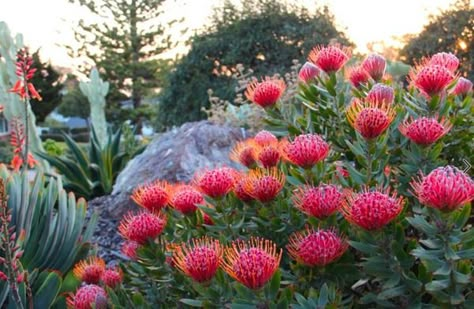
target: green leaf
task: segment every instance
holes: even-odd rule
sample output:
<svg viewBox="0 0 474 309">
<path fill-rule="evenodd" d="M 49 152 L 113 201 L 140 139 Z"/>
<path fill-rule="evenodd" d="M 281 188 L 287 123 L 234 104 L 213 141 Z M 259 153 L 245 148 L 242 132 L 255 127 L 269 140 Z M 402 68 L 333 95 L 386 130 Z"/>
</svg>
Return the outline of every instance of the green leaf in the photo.
<svg viewBox="0 0 474 309">
<path fill-rule="evenodd" d="M 449 287 L 450 285 L 450 281 L 449 279 L 446 279 L 442 280 L 435 280 L 425 285 L 426 290 L 431 292 L 440 291 Z"/>
<path fill-rule="evenodd" d="M 377 246 L 372 245 L 365 243 L 353 241 L 349 241 L 350 246 L 351 246 L 360 251 L 366 254 L 374 254 L 376 251 L 377 253 Z"/>
<path fill-rule="evenodd" d="M 437 228 L 426 221 L 423 216 L 418 215 L 414 215 L 414 217 L 413 218 L 407 217 L 406 220 L 415 228 L 421 231 L 427 235 L 430 236 L 436 235 L 438 233 L 438 229 Z"/>
<path fill-rule="evenodd" d="M 278 269 L 275 274 L 273 276 L 267 289 L 266 288 L 267 299 L 270 300 L 274 300 L 276 297 L 278 293 L 280 287 L 281 277 L 281 273 Z"/>
<path fill-rule="evenodd" d="M 191 299 L 187 299 L 183 298 L 184 299 L 180 299 L 180 303 L 181 302 L 192 307 L 197 307 L 201 308 L 203 304 L 204 303 L 200 300 Z"/>
<path fill-rule="evenodd" d="M 457 256 L 461 259 L 474 259 L 474 248 L 472 249 L 463 250 L 456 252 Z"/>
<path fill-rule="evenodd" d="M 45 280 L 38 290 L 35 292 L 33 300 L 34 304 L 34 308 L 50 308 L 54 302 L 56 297 L 60 290 L 62 281 L 61 277 L 57 274 L 51 271 Z"/>
</svg>

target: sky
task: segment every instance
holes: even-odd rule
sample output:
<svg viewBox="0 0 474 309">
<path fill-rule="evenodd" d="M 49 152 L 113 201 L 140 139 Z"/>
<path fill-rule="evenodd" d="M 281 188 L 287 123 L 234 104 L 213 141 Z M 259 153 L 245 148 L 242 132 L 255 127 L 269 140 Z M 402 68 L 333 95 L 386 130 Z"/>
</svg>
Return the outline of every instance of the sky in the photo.
<svg viewBox="0 0 474 309">
<path fill-rule="evenodd" d="M 318 1 L 310 0 L 298 0 L 310 8 L 316 3 L 328 5 L 335 17 L 337 26 L 347 34 L 357 47 L 356 51 L 363 53 L 367 52 L 367 44 L 376 41 L 383 41 L 389 44 L 398 43 L 392 38 L 421 31 L 430 14 L 436 14 L 441 9 L 447 8 L 455 0 L 322 0 Z M 43 60 L 49 60 L 55 65 L 69 67 L 78 64 L 73 59 L 69 58 L 63 44 L 74 44 L 73 28 L 80 18 L 91 19 L 85 9 L 69 3 L 68 0 L 0 0 L 0 21 L 5 21 L 13 33 L 23 33 L 25 43 L 34 49 L 41 48 L 41 53 Z M 212 13 L 213 6 L 218 5 L 223 0 L 177 0 L 168 2 L 166 9 L 167 15 L 177 18 L 185 17 L 185 25 L 191 29 L 197 29 L 205 24 Z"/>
</svg>

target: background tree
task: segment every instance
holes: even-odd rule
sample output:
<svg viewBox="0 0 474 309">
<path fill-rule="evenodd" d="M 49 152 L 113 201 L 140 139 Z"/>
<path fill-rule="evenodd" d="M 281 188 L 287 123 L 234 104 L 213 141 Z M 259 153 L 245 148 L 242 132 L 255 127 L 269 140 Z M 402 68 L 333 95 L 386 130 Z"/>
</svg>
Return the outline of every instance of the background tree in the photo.
<svg viewBox="0 0 474 309">
<path fill-rule="evenodd" d="M 430 55 L 435 53 L 444 51 L 454 53 L 460 60 L 462 66 L 461 70 L 470 80 L 474 80 L 474 69 L 473 65 L 474 59 L 474 9 L 471 5 L 469 0 L 457 0 L 450 8 L 443 11 L 438 15 L 430 16 L 429 22 L 419 34 L 408 36 L 406 45 L 400 52 L 401 60 L 407 61 L 408 63 L 413 64 L 415 59 Z"/>
<path fill-rule="evenodd" d="M 162 94 L 158 109 L 156 127 L 160 129 L 190 121 L 201 119 L 206 117 L 201 108 L 209 106 L 207 90 L 212 88 L 216 96 L 229 100 L 235 97 L 236 81 L 230 77 L 236 70 L 236 65 L 240 63 L 247 69 L 252 69 L 255 76 L 271 75 L 278 72 L 288 72 L 293 59 L 304 60 L 310 49 L 316 44 L 325 44 L 334 39 L 344 44 L 350 44 L 344 34 L 336 29 L 333 18 L 326 8 L 310 12 L 303 8 L 290 5 L 285 1 L 265 0 L 243 0 L 241 8 L 227 2 L 215 12 L 211 23 L 204 33 L 193 38 L 190 51 L 177 65 L 168 80 L 169 85 Z"/>
<path fill-rule="evenodd" d="M 110 83 L 110 90 L 107 99 L 108 116 L 114 121 L 121 114 L 116 112 L 119 108 L 120 101 L 130 97 L 135 107 L 139 107 L 143 99 L 151 90 L 160 86 L 160 80 L 155 79 L 159 70 L 165 67 L 160 64 L 161 60 L 155 58 L 169 46 L 169 38 L 164 35 L 164 28 L 156 19 L 163 13 L 161 5 L 165 0 L 68 0 L 73 3 L 77 3 L 87 8 L 96 18 L 100 18 L 101 22 L 89 24 L 81 20 L 75 32 L 75 37 L 80 46 L 78 50 L 69 47 L 70 53 L 74 56 L 85 56 L 92 61 L 98 67 L 103 78 Z M 87 75 L 91 66 L 84 66 L 79 69 Z"/>
<path fill-rule="evenodd" d="M 79 117 L 87 120 L 90 115 L 90 106 L 87 97 L 83 95 L 81 91 L 77 87 L 69 91 L 63 96 L 62 101 L 57 110 L 60 114 L 66 117 Z"/>
<path fill-rule="evenodd" d="M 62 93 L 61 95 L 62 85 L 61 80 L 62 76 L 54 69 L 50 63 L 41 62 L 39 55 L 39 49 L 36 52 L 32 54 L 33 59 L 33 63 L 32 67 L 36 69 L 37 73 L 33 75 L 32 81 L 42 98 L 42 102 L 35 99 L 30 100 L 32 110 L 36 117 L 36 122 L 39 123 L 44 122 L 45 119 L 61 102 Z"/>
</svg>

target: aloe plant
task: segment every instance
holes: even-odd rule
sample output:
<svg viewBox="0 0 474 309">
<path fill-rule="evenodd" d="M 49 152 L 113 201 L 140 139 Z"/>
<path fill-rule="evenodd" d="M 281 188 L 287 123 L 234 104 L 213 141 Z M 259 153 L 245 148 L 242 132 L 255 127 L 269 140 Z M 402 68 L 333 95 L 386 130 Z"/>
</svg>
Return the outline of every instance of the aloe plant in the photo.
<svg viewBox="0 0 474 309">
<path fill-rule="evenodd" d="M 89 199 L 111 193 L 118 174 L 124 167 L 129 158 L 128 154 L 123 152 L 120 147 L 122 131 L 121 128 L 114 133 L 109 132 L 106 141 L 101 143 L 99 138 L 94 129 L 92 127 L 90 141 L 86 152 L 68 135 L 64 135 L 69 155 L 60 157 L 52 156 L 46 153 L 38 153 L 37 155 L 49 162 L 51 166 L 55 168 L 59 174 L 64 176 L 64 186 L 66 189 L 74 192 L 79 196 Z"/>
</svg>

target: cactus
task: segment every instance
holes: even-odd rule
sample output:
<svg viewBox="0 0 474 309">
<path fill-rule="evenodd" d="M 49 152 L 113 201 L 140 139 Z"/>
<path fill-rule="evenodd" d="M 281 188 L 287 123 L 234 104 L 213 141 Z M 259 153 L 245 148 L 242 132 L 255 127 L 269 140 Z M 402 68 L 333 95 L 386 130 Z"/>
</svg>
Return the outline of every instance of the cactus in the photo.
<svg viewBox="0 0 474 309">
<path fill-rule="evenodd" d="M 9 123 L 13 119 L 25 119 L 24 104 L 16 94 L 8 92 L 16 82 L 18 78 L 15 72 L 16 56 L 18 50 L 24 47 L 23 38 L 22 34 L 17 34 L 15 38 L 12 38 L 9 28 L 5 22 L 0 22 L 0 54 L 4 61 L 0 61 L 0 101 L 4 107 L 4 115 Z M 27 106 L 29 117 L 28 131 L 29 137 L 29 147 L 32 153 L 44 151 L 42 144 L 36 129 L 35 121 L 35 117 L 31 109 L 31 106 Z"/>
<path fill-rule="evenodd" d="M 80 82 L 79 87 L 81 91 L 88 99 L 90 106 L 90 115 L 92 124 L 101 142 L 101 146 L 104 146 L 104 144 L 107 139 L 107 125 L 105 115 L 105 96 L 107 95 L 109 88 L 109 83 L 102 80 L 99 75 L 98 71 L 95 67 L 90 74 L 90 82 Z"/>
</svg>

